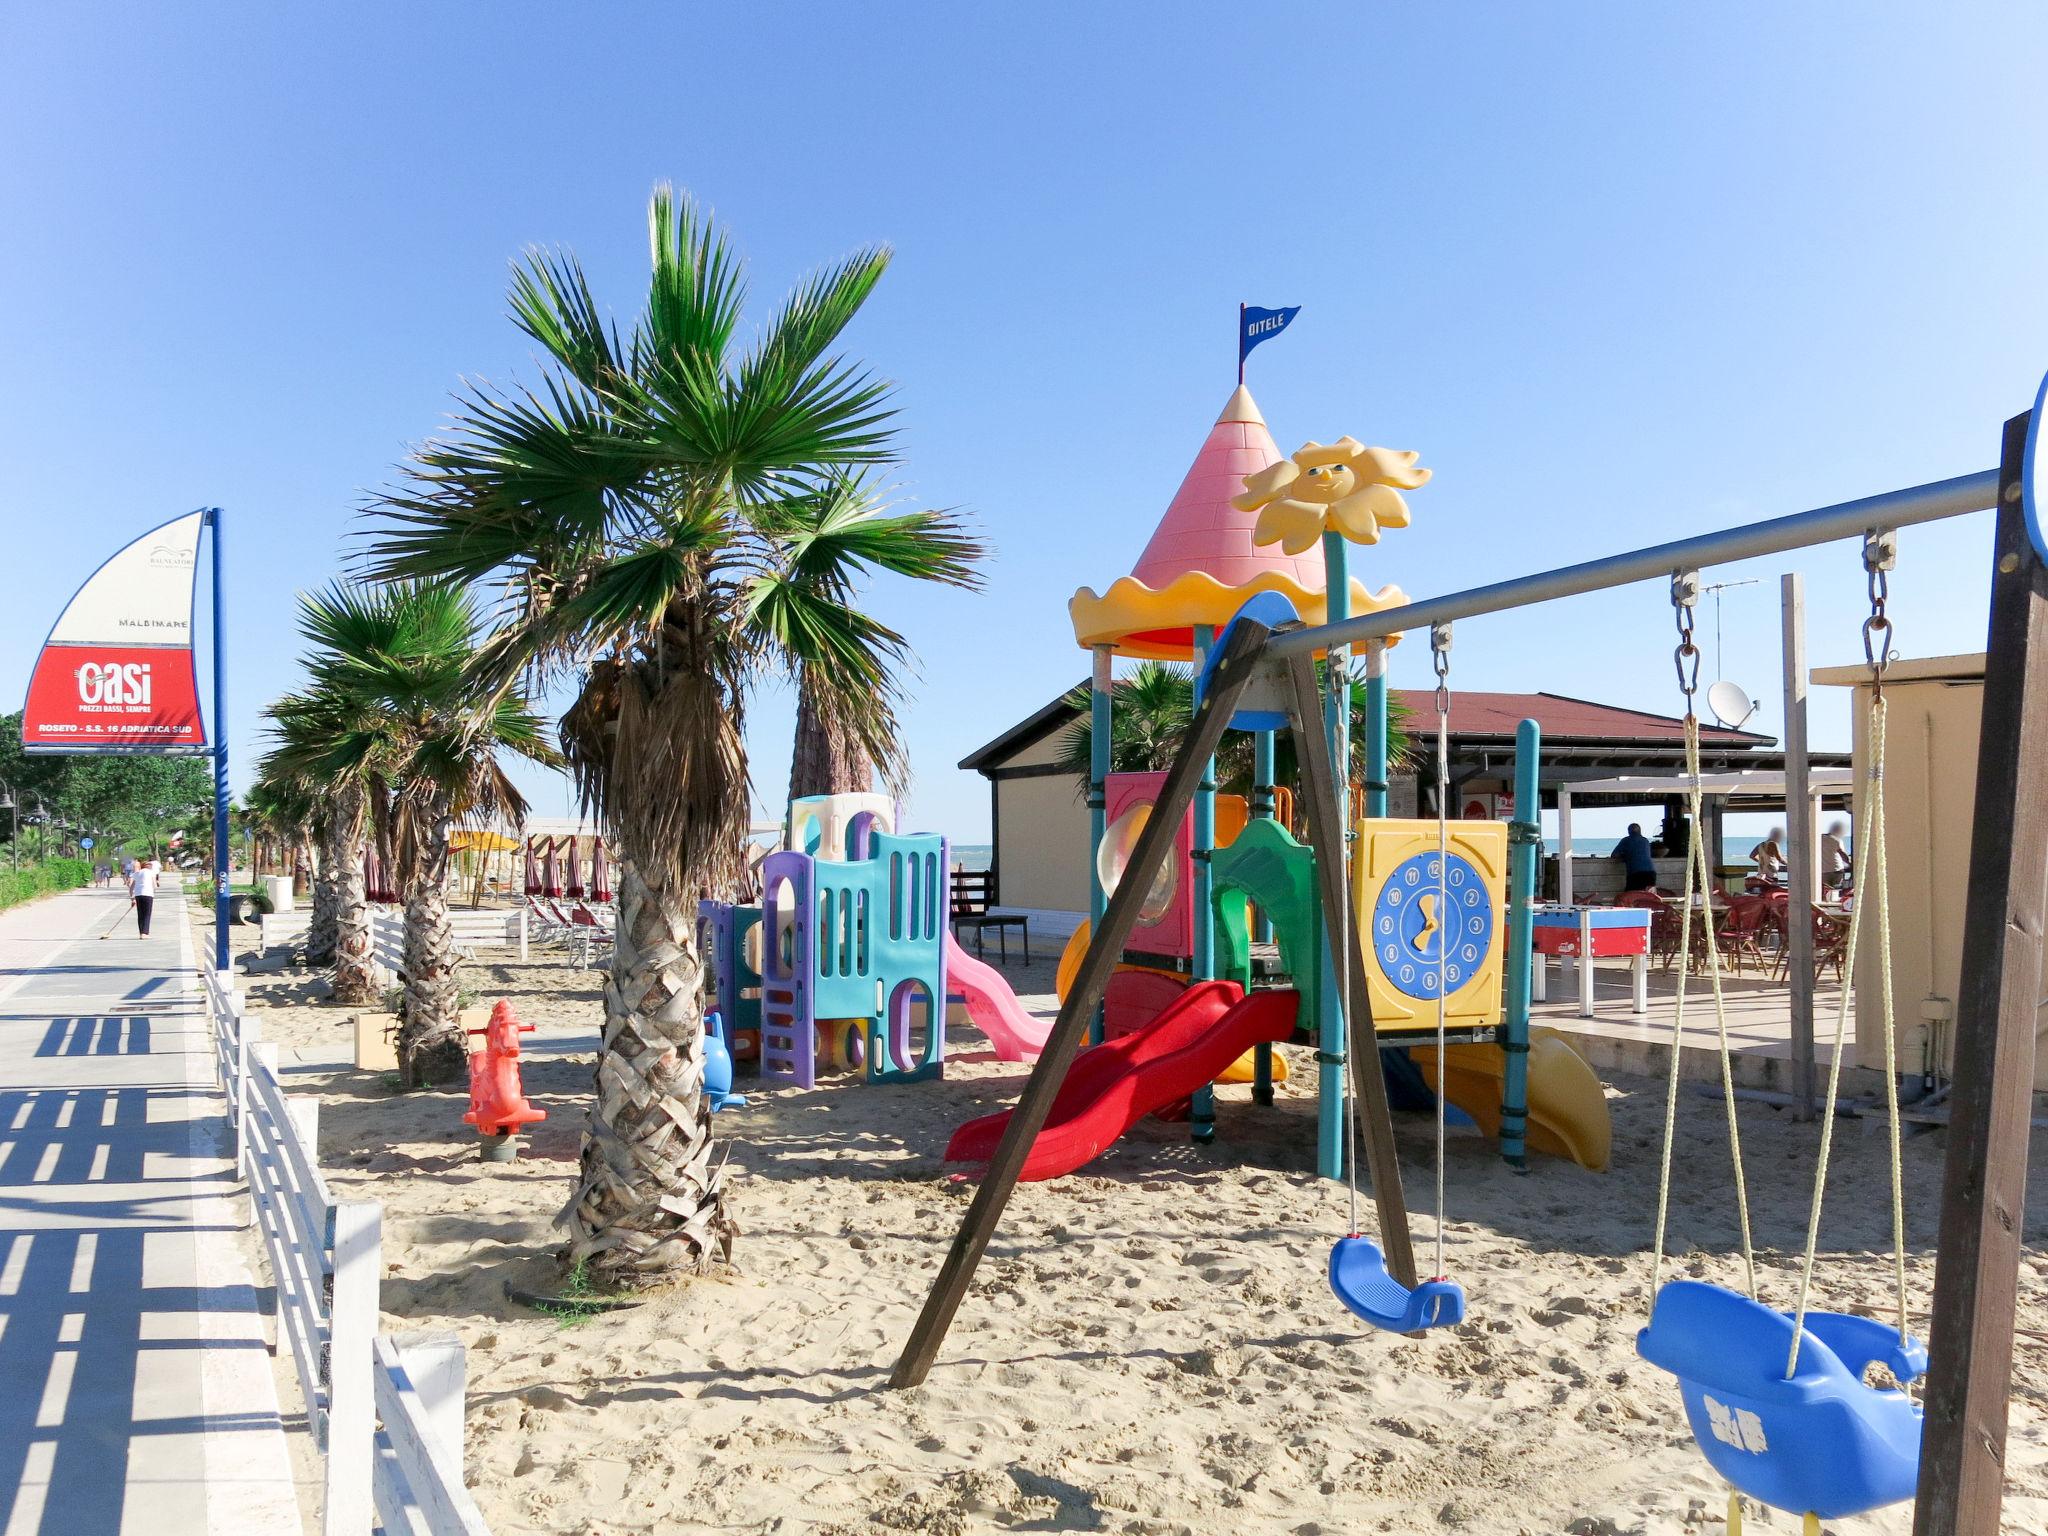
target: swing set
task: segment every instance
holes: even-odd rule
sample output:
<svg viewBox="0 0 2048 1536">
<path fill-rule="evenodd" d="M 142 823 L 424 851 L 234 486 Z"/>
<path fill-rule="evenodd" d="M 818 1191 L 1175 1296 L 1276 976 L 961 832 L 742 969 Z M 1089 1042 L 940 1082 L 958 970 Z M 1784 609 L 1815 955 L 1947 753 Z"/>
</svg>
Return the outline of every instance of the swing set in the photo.
<svg viewBox="0 0 2048 1536">
<path fill-rule="evenodd" d="M 1446 732 L 1451 622 L 1653 579 L 1673 582 L 1691 797 L 1696 821 L 1701 797 L 1691 617 L 1702 567 L 1861 538 L 1873 601 L 1863 633 L 1872 670 L 1870 774 L 1860 808 L 1853 945 L 1874 918 L 1884 1016 L 1890 1018 L 1888 910 L 1883 834 L 1883 675 L 1892 637 L 1883 602 L 1898 529 L 1995 508 L 1997 519 L 1967 913 L 1930 1338 L 1924 1346 L 1906 1328 L 1903 1196 L 1894 1043 L 1886 1030 L 1897 1324 L 1810 1307 L 1836 1090 L 1846 1046 L 1846 1001 L 1838 1017 L 1797 1306 L 1781 1313 L 1757 1301 L 1717 948 L 1707 939 L 1748 1293 L 1686 1280 L 1658 1284 L 1670 1184 L 1678 1051 L 1673 1043 L 1653 1269 L 1653 1314 L 1637 1345 L 1645 1358 L 1672 1372 L 1702 1453 L 1738 1491 L 1819 1522 L 1914 1497 L 1917 1536 L 1990 1536 L 1998 1529 L 2027 1144 L 2048 871 L 2048 464 L 2035 449 L 2048 398 L 2048 381 L 2033 410 L 2006 423 L 1999 468 L 1686 539 L 1311 627 L 1238 615 L 1218 638 L 1193 719 L 1045 1043 L 889 1380 L 898 1389 L 926 1380 L 1149 891 L 1223 733 L 1241 708 L 1285 712 L 1295 736 L 1345 1031 L 1346 1128 L 1362 1134 L 1379 1240 L 1358 1231 L 1356 1175 L 1351 1176 L 1351 1228 L 1330 1253 L 1329 1282 L 1341 1303 L 1376 1329 L 1405 1333 L 1461 1320 L 1466 1296 L 1445 1272 L 1443 1105 L 1436 1126 L 1435 1276 L 1419 1282 L 1357 922 L 1352 919 L 1342 807 L 1313 659 L 1351 647 L 1427 627 L 1436 670 L 1439 742 Z M 1440 745 L 1437 850 L 1421 861 L 1412 908 L 1434 941 L 1440 1042 L 1454 912 Z M 1686 874 L 1686 899 L 1710 878 L 1696 838 Z M 1883 1366 L 1897 1386 L 1866 1385 L 1872 1366 Z M 1731 1499 L 1730 1530 L 1739 1530 L 1740 1499 Z M 1920 1403 L 1906 1389 L 1925 1378 Z"/>
</svg>

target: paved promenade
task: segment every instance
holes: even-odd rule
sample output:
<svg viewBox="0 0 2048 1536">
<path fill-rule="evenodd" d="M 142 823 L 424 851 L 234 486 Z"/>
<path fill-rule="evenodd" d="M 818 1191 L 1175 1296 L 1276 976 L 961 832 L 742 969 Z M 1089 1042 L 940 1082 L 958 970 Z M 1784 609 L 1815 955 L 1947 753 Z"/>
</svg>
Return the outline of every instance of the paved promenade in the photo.
<svg viewBox="0 0 2048 1536">
<path fill-rule="evenodd" d="M 0 1536 L 298 1532 L 300 1523 L 256 1286 L 236 1234 L 243 1217 L 212 1071 L 181 895 L 167 880 L 150 939 L 137 938 L 124 895 L 109 890 L 73 892 L 0 916 Z"/>
</svg>

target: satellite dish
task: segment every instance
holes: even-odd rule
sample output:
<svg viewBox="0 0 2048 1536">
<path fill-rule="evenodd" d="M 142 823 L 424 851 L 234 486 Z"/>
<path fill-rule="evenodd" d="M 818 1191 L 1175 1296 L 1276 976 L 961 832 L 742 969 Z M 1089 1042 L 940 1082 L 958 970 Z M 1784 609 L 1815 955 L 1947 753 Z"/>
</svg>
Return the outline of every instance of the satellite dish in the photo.
<svg viewBox="0 0 2048 1536">
<path fill-rule="evenodd" d="M 1723 728 L 1738 729 L 1756 712 L 1757 706 L 1740 686 L 1730 681 L 1722 680 L 1712 684 L 1706 693 L 1709 708 Z"/>
</svg>

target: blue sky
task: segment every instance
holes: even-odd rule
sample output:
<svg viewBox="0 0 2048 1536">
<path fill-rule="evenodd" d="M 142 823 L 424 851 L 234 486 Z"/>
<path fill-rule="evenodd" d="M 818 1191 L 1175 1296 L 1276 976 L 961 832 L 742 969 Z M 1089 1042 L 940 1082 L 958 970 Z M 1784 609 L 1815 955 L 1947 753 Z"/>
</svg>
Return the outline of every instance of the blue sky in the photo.
<svg viewBox="0 0 2048 1536">
<path fill-rule="evenodd" d="M 338 570 L 361 498 L 439 420 L 458 377 L 532 378 L 528 349 L 503 317 L 507 261 L 532 243 L 572 247 L 617 310 L 640 302 L 647 191 L 669 178 L 714 208 L 749 257 L 760 309 L 806 269 L 875 240 L 898 257 L 848 346 L 900 386 L 904 496 L 972 511 L 997 551 L 980 597 L 877 586 L 872 601 L 924 658 L 907 710 L 915 823 L 975 842 L 987 829 L 986 788 L 951 764 L 1084 673 L 1065 599 L 1126 572 L 1232 385 L 1235 304 L 1303 305 L 1293 329 L 1255 354 L 1250 380 L 1283 448 L 1344 433 L 1422 452 L 1437 479 L 1412 498 L 1416 523 L 1357 559 L 1363 576 L 1427 595 L 1700 530 L 1986 467 L 2048 364 L 2039 90 L 2048 12 L 2016 5 L 1275 7 L 642 5 L 60 6 L 0 0 L 0 287 L 15 296 L 0 361 L 0 501 L 18 600 L 0 606 L 0 698 L 19 699 L 34 650 L 64 594 L 126 536 L 195 504 L 227 508 L 234 743 L 252 743 L 255 710 L 293 681 L 290 595 Z M 1459 627 L 1454 682 L 1673 709 L 1666 594 L 1652 585 Z M 1893 606 L 1907 655 L 1981 649 L 1988 519 L 1907 532 Z M 1759 728 L 1778 730 L 1776 561 L 1709 575 L 1768 579 L 1725 596 L 1726 674 L 1767 698 Z M 1855 658 L 1863 585 L 1851 545 L 1806 554 L 1814 664 Z M 788 701 L 770 697 L 753 716 L 757 789 L 776 803 L 786 774 Z M 1822 698 L 1818 742 L 1847 745 L 1846 702 Z M 1418 686 L 1427 658 L 1408 646 L 1395 681 Z M 561 788 L 533 783 L 537 810 L 563 810 Z"/>
</svg>

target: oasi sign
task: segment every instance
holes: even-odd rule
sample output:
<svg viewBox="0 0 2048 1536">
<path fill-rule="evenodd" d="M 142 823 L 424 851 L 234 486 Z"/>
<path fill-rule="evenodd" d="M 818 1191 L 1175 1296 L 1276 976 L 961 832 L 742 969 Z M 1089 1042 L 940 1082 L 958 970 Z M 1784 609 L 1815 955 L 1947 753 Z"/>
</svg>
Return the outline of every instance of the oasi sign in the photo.
<svg viewBox="0 0 2048 1536">
<path fill-rule="evenodd" d="M 27 752 L 204 752 L 207 746 L 198 700 L 193 634 L 198 546 L 205 513 L 193 512 L 149 532 L 119 551 L 88 579 L 59 616 L 35 665 L 24 710 L 23 743 Z"/>
</svg>

